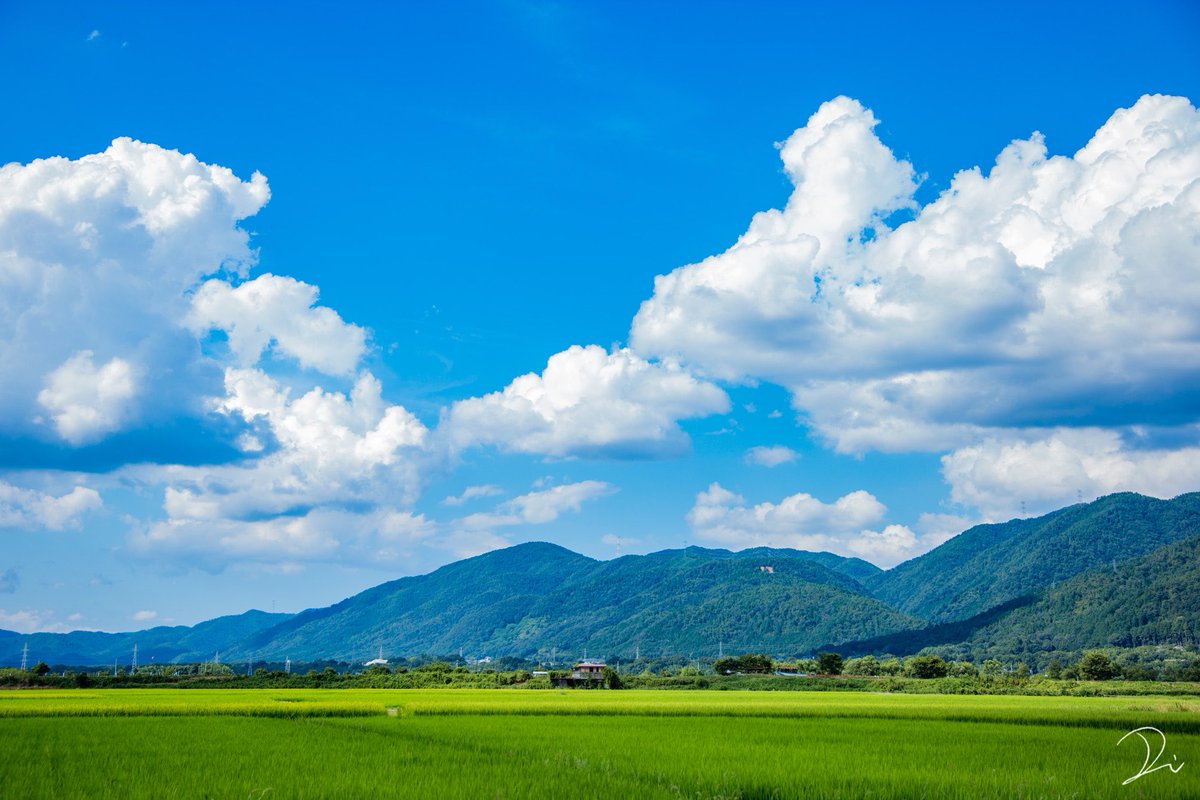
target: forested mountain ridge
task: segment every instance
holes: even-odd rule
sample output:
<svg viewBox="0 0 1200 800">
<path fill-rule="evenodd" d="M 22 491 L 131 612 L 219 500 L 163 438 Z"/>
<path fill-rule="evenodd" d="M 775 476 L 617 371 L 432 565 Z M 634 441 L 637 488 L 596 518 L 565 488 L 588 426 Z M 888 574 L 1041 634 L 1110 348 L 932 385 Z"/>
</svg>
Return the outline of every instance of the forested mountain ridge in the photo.
<svg viewBox="0 0 1200 800">
<path fill-rule="evenodd" d="M 528 543 L 466 559 L 426 575 L 383 584 L 326 609 L 306 611 L 273 628 L 266 629 L 234 648 L 236 656 L 264 651 L 289 653 L 293 658 L 325 657 L 358 659 L 378 650 L 408 654 L 465 652 L 501 656 L 599 648 L 599 652 L 643 648 L 660 652 L 718 645 L 724 638 L 759 648 L 814 646 L 830 631 L 847 630 L 866 635 L 921 626 L 920 620 L 898 613 L 866 595 L 861 583 L 851 575 L 870 575 L 874 568 L 856 559 L 845 559 L 831 554 L 761 548 L 733 553 L 696 547 L 596 561 L 548 543 Z"/>
<path fill-rule="evenodd" d="M 1200 534 L 1162 547 L 1146 555 L 1110 566 L 1094 567 L 1046 590 L 1037 600 L 1014 610 L 993 623 L 979 628 L 963 641 L 965 652 L 988 657 L 999 653 L 1019 655 L 1039 651 L 1076 651 L 1095 646 L 1133 647 L 1167 644 L 1200 645 Z"/>
<path fill-rule="evenodd" d="M 229 660 L 367 660 L 382 648 L 389 657 L 452 654 L 537 657 L 589 650 L 593 655 L 757 652 L 793 656 L 823 648 L 905 655 L 928 645 L 990 655 L 1107 646 L 1195 642 L 1200 605 L 1200 493 L 1165 501 L 1129 494 L 1112 495 L 1035 518 L 973 527 L 930 552 L 886 572 L 862 561 L 824 553 L 762 548 L 734 552 L 693 547 L 599 561 L 546 542 L 522 544 L 452 563 L 430 573 L 383 583 L 331 606 L 285 616 L 254 611 L 186 627 L 162 627 L 134 633 L 18 634 L 0 630 L 0 665 L 18 664 L 23 643 L 29 643 L 32 658 L 63 664 L 125 664 L 136 642 L 142 663 L 209 660 L 217 649 Z"/>
<path fill-rule="evenodd" d="M 965 619 L 1022 596 L 1033 594 L 1091 568 L 1141 556 L 1157 548 L 1200 533 L 1200 493 L 1183 494 L 1169 501 L 1128 493 L 1105 496 L 1090 503 L 1074 505 L 1041 517 L 973 527 L 927 553 L 867 580 L 872 595 L 900 611 L 937 623 Z"/>
</svg>

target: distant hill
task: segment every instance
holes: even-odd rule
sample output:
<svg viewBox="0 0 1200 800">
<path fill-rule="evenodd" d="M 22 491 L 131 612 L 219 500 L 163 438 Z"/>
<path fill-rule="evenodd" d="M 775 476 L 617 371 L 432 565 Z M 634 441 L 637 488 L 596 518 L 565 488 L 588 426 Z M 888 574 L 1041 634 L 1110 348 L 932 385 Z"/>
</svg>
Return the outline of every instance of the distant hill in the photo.
<svg viewBox="0 0 1200 800">
<path fill-rule="evenodd" d="M 239 644 L 233 653 L 286 652 L 294 658 L 365 658 L 382 646 L 386 653 L 443 654 L 459 651 L 496 656 L 581 651 L 587 647 L 598 654 L 635 651 L 682 653 L 721 646 L 805 649 L 837 631 L 853 637 L 920 626 L 922 621 L 896 612 L 866 594 L 855 575 L 869 576 L 878 570 L 865 562 L 822 553 L 762 548 L 738 552 L 690 548 L 597 562 L 551 544 L 531 542 L 451 564 L 428 575 L 386 583 L 325 609 L 304 612 Z"/>
<path fill-rule="evenodd" d="M 450 564 L 428 574 L 391 581 L 327 607 L 289 615 L 253 611 L 188 627 L 162 627 L 134 633 L 17 634 L 0 630 L 0 664 L 19 662 L 21 643 L 28 642 L 32 659 L 62 664 L 127 664 L 136 641 L 141 662 L 191 662 L 210 658 L 218 649 L 228 660 L 367 660 L 382 647 L 386 656 L 447 655 L 533 656 L 557 654 L 702 654 L 756 652 L 793 656 L 828 648 L 851 654 L 882 651 L 903 655 L 931 646 L 982 656 L 1115 645 L 1196 644 L 1200 630 L 1200 493 L 1163 501 L 1132 494 L 1113 495 L 1036 518 L 973 527 L 932 551 L 886 572 L 858 559 L 795 550 L 758 548 L 736 552 L 695 547 L 598 561 L 549 543 L 526 543 Z"/>
<path fill-rule="evenodd" d="M 1157 548 L 1200 533 L 1200 493 L 1187 494 L 1165 501 L 1130 493 L 1109 495 L 1090 503 L 1072 506 L 1041 517 L 973 527 L 928 553 L 868 579 L 868 587 L 874 596 L 895 609 L 938 623 L 965 619 L 1017 598 L 1033 594 L 1094 567 L 1116 563 L 1151 552 Z"/>
<path fill-rule="evenodd" d="M 326 608 L 305 611 L 275 627 L 261 631 L 238 644 L 237 653 L 278 652 L 300 659 L 321 658 L 367 659 L 381 646 L 389 653 L 416 654 L 426 653 L 449 654 L 463 647 L 472 650 L 490 639 L 496 629 L 519 622 L 543 597 L 601 563 L 550 543 L 527 543 L 452 563 L 429 574 L 387 582 Z"/>
<path fill-rule="evenodd" d="M 19 651 L 26 642 L 33 660 L 56 664 L 85 665 L 110 665 L 117 663 L 126 668 L 130 665 L 133 647 L 137 643 L 139 664 L 188 662 L 209 659 L 219 650 L 225 651 L 235 643 L 261 630 L 287 619 L 290 615 L 251 610 L 242 614 L 220 617 L 191 626 L 161 626 L 137 632 L 113 633 L 78 631 L 66 634 L 45 633 L 21 634 L 9 631 L 0 631 L 0 651 L 5 655 L 0 664 L 10 665 L 19 664 Z"/>
</svg>

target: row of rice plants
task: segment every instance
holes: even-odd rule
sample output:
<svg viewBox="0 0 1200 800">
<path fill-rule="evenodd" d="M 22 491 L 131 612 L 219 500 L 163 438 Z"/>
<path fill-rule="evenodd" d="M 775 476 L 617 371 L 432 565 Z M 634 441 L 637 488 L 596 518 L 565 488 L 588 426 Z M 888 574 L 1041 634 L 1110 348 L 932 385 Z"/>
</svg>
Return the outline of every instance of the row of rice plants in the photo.
<svg viewBox="0 0 1200 800">
<path fill-rule="evenodd" d="M 0 718 L 39 716 L 173 716 L 226 715 L 278 717 L 326 717 L 383 715 L 389 711 L 402 716 L 454 715 L 633 716 L 720 716 L 915 719 L 1129 729 L 1139 724 L 1153 724 L 1163 730 L 1200 733 L 1200 701 L 1176 698 L 1111 698 L 903 695 L 872 693 L 793 693 L 628 691 L 428 690 L 217 690 L 201 692 L 172 689 L 139 690 L 0 692 Z"/>
<path fill-rule="evenodd" d="M 459 714 L 392 718 L 268 719 L 201 717 L 0 719 L 6 758 L 0 761 L 0 786 L 21 788 L 20 797 L 158 798 L 163 797 L 353 797 L 357 796 L 542 798 L 546 797 L 831 798 L 1082 798 L 1183 798 L 1200 796 L 1200 772 L 1162 770 L 1125 787 L 1120 783 L 1140 766 L 1142 754 L 1136 747 L 1116 748 L 1117 732 L 1104 729 L 916 719 L 691 716 L 507 716 Z M 1171 734 L 1169 751 L 1183 761 L 1200 756 L 1200 735 Z"/>
</svg>

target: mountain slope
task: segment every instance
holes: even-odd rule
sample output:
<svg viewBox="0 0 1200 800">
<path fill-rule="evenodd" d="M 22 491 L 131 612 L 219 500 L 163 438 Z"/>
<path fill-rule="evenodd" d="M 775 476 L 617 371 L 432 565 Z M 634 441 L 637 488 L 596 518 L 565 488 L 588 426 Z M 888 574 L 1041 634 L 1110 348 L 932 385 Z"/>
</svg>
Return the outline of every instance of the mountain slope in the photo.
<svg viewBox="0 0 1200 800">
<path fill-rule="evenodd" d="M 551 543 L 527 543 L 452 563 L 426 575 L 404 578 L 377 586 L 327 608 L 307 610 L 240 643 L 234 652 L 239 657 L 267 651 L 297 658 L 332 658 L 363 659 L 371 657 L 381 645 L 389 652 L 409 654 L 432 653 L 445 654 L 487 639 L 495 628 L 517 622 L 530 605 L 598 562 Z"/>
<path fill-rule="evenodd" d="M 115 663 L 127 668 L 131 663 L 133 647 L 137 644 L 139 664 L 192 662 L 211 658 L 217 650 L 225 652 L 236 643 L 257 632 L 287 619 L 291 616 L 252 610 L 242 614 L 220 617 L 192 626 L 161 626 L 137 632 L 113 633 L 77 631 L 66 634 L 43 633 L 21 634 L 9 631 L 0 631 L 0 664 L 19 665 L 21 647 L 28 643 L 30 659 L 50 664 L 93 665 L 111 665 Z"/>
<path fill-rule="evenodd" d="M 699 648 L 706 652 L 726 643 L 730 650 L 805 652 L 831 634 L 850 637 L 919 626 L 922 622 L 898 613 L 864 594 L 858 581 L 822 565 L 828 561 L 800 551 L 758 549 L 736 553 L 690 548 L 684 551 L 668 551 L 601 562 L 586 578 L 572 583 L 533 606 L 518 626 L 500 630 L 485 646 L 490 650 L 520 652 L 524 649 L 578 649 L 585 646 L 602 653 L 632 651 L 685 653 Z"/>
<path fill-rule="evenodd" d="M 898 610 L 936 623 L 964 619 L 1023 596 L 1031 595 L 1089 569 L 1143 555 L 1163 545 L 1200 533 L 1200 493 L 1187 494 L 1165 501 L 1129 493 L 1110 495 L 1087 504 L 1072 506 L 1041 517 L 973 527 L 926 554 L 867 580 L 872 595 Z"/>
<path fill-rule="evenodd" d="M 993 623 L 978 629 L 965 639 L 965 646 L 970 652 L 1016 654 L 1052 650 L 1072 651 L 1103 646 L 1131 647 L 1163 644 L 1200 645 L 1200 535 L 1160 548 L 1144 556 L 1111 566 L 1094 568 L 1047 590 L 1037 601 L 1014 610 Z"/>
<path fill-rule="evenodd" d="M 325 609 L 307 611 L 238 645 L 231 657 L 273 653 L 299 658 L 331 657 L 362 660 L 382 647 L 386 653 L 405 654 L 465 652 L 497 656 L 572 651 L 648 650 L 677 652 L 736 639 L 762 647 L 806 648 L 834 630 L 860 635 L 919 626 L 921 621 L 895 612 L 866 595 L 855 575 L 870 576 L 877 570 L 867 563 L 830 554 L 762 548 L 734 553 L 697 547 L 597 562 L 551 544 L 532 542 L 452 564 L 427 575 L 386 583 Z"/>
</svg>

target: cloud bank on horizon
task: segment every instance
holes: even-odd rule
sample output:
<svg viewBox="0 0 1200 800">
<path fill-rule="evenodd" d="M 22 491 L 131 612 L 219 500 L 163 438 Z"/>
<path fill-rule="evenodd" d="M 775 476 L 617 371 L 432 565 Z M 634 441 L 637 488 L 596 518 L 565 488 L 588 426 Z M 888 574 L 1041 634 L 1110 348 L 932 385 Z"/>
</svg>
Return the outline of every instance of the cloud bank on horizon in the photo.
<svg viewBox="0 0 1200 800">
<path fill-rule="evenodd" d="M 888 523 L 888 509 L 864 488 L 826 503 L 803 492 L 754 505 L 715 482 L 698 494 L 686 522 L 705 541 L 735 548 L 765 544 L 828 550 L 889 566 L 925 551 L 972 522 L 1014 515 L 1023 500 L 1031 513 L 1121 489 L 1165 497 L 1200 488 L 1200 112 L 1182 97 L 1148 96 L 1115 113 L 1075 156 L 1049 155 L 1039 134 L 1006 146 L 990 170 L 964 169 L 938 198 L 922 207 L 915 198 L 920 176 L 877 138 L 874 114 L 845 96 L 826 102 L 778 148 L 793 190 L 785 208 L 760 212 L 729 250 L 660 276 L 632 322 L 628 347 L 573 346 L 494 393 L 454 401 L 433 421 L 385 400 L 385 386 L 366 366 L 374 352 L 370 330 L 319 304 L 319 287 L 269 272 L 252 277 L 257 254 L 243 225 L 270 200 L 269 184 L 152 144 L 119 138 L 106 151 L 76 160 L 54 158 L 0 167 L 0 437 L 9 454 L 33 444 L 81 454 L 107 440 L 185 418 L 229 450 L 217 465 L 136 457 L 103 473 L 9 467 L 0 489 L 0 527 L 25 530 L 76 528 L 104 508 L 107 490 L 121 481 L 152 487 L 161 497 L 158 514 L 130 520 L 129 552 L 217 572 L 233 562 L 286 570 L 310 563 L 421 563 L 424 552 L 461 557 L 506 544 L 505 528 L 550 523 L 620 489 L 597 479 L 536 488 L 508 500 L 499 486 L 476 486 L 442 505 L 489 502 L 492 509 L 434 520 L 415 510 L 429 474 L 453 469 L 478 448 L 558 459 L 685 458 L 691 445 L 680 422 L 729 411 L 731 386 L 762 381 L 787 388 L 798 422 L 839 453 L 938 452 L 955 514 L 928 512 L 915 527 Z M 789 463 L 799 454 L 780 445 L 733 456 L 763 468 Z"/>
</svg>

